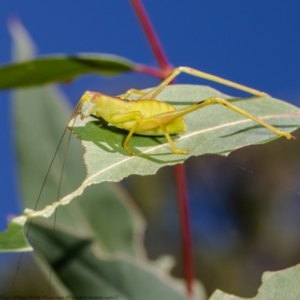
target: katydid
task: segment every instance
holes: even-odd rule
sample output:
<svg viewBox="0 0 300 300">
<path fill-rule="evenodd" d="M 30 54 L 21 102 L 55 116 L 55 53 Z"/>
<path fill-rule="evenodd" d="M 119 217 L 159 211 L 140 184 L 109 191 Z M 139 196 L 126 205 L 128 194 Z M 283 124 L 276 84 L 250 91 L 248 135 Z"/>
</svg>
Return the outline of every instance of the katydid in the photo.
<svg viewBox="0 0 300 300">
<path fill-rule="evenodd" d="M 269 129 L 279 136 L 283 136 L 289 139 L 297 139 L 289 133 L 281 131 L 264 121 L 224 99 L 216 97 L 211 97 L 184 108 L 177 110 L 171 105 L 165 102 L 155 100 L 156 96 L 177 76 L 182 72 L 213 81 L 244 91 L 259 97 L 266 96 L 267 94 L 251 88 L 187 67 L 178 67 L 172 71 L 170 75 L 160 84 L 155 88 L 146 93 L 138 90 L 133 89 L 129 90 L 124 94 L 118 97 L 112 97 L 96 92 L 86 91 L 82 96 L 77 106 L 75 113 L 80 115 L 82 119 L 90 115 L 94 115 L 102 118 L 109 123 L 119 128 L 129 131 L 129 133 L 124 141 L 123 146 L 129 155 L 134 155 L 128 144 L 133 134 L 152 136 L 165 136 L 173 152 L 177 154 L 183 154 L 188 152 L 186 150 L 176 148 L 169 134 L 176 134 L 186 131 L 186 125 L 183 116 L 194 111 L 211 104 L 218 103 L 223 105 L 237 112 Z M 131 94 L 138 94 L 139 98 L 134 101 L 127 100 Z"/>
</svg>

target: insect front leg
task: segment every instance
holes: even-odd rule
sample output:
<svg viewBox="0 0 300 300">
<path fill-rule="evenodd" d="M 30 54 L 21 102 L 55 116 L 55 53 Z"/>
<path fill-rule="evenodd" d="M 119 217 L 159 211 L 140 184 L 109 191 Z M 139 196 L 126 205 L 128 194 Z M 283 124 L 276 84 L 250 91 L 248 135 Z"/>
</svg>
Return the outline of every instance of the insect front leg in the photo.
<svg viewBox="0 0 300 300">
<path fill-rule="evenodd" d="M 139 125 L 140 123 L 143 119 L 143 114 L 139 111 L 133 111 L 128 113 L 116 114 L 112 115 L 107 121 L 112 124 L 117 126 L 117 127 L 125 129 L 129 131 L 129 133 L 126 138 L 123 144 L 124 149 L 131 155 L 134 155 L 134 152 L 129 148 L 128 143 L 136 129 Z M 134 124 L 130 126 L 131 127 L 125 125 L 125 123 L 131 121 L 135 121 Z M 119 124 L 121 126 L 118 126 L 118 122 Z"/>
<path fill-rule="evenodd" d="M 134 94 L 142 96 L 146 93 L 145 92 L 135 89 L 130 89 L 128 90 L 127 91 L 127 92 L 119 96 L 122 99 L 127 99 L 132 95 L 136 95 Z"/>
</svg>

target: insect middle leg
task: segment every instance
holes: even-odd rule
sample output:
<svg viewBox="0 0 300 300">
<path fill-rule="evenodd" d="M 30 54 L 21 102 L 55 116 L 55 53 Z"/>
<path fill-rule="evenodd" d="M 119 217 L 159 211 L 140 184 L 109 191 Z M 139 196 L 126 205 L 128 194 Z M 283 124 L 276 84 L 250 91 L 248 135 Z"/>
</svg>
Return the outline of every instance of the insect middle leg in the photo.
<svg viewBox="0 0 300 300">
<path fill-rule="evenodd" d="M 159 126 L 163 132 L 172 150 L 175 154 L 186 154 L 188 151 L 189 150 L 181 149 L 176 148 L 166 128 L 163 123 L 157 120 L 157 122 Z"/>
</svg>

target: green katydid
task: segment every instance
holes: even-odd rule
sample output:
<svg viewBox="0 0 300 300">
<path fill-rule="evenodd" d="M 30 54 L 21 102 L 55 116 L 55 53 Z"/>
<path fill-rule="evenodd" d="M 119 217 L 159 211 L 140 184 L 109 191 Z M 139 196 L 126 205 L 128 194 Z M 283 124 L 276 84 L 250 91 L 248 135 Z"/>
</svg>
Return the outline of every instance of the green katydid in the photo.
<svg viewBox="0 0 300 300">
<path fill-rule="evenodd" d="M 171 105 L 165 102 L 155 100 L 156 96 L 177 76 L 182 72 L 202 78 L 217 82 L 249 93 L 259 97 L 266 96 L 266 93 L 250 88 L 216 76 L 212 75 L 187 67 L 179 67 L 174 69 L 166 79 L 156 87 L 146 93 L 135 89 L 130 89 L 124 94 L 118 97 L 112 97 L 96 92 L 86 91 L 82 96 L 75 111 L 76 115 L 80 115 L 82 119 L 90 115 L 94 115 L 102 118 L 111 124 L 119 128 L 129 131 L 129 133 L 124 141 L 123 146 L 130 155 L 134 154 L 128 145 L 133 134 L 152 136 L 165 136 L 173 152 L 179 154 L 185 154 L 187 150 L 178 149 L 174 144 L 169 134 L 176 134 L 186 131 L 186 125 L 183 116 L 194 111 L 211 104 L 218 103 L 223 105 L 237 112 L 269 129 L 279 136 L 283 136 L 289 139 L 297 139 L 288 133 L 279 130 L 273 126 L 244 110 L 234 105 L 227 100 L 216 97 L 211 97 L 184 108 L 177 110 Z M 127 100 L 131 94 L 138 94 L 139 98 L 134 101 Z"/>
</svg>

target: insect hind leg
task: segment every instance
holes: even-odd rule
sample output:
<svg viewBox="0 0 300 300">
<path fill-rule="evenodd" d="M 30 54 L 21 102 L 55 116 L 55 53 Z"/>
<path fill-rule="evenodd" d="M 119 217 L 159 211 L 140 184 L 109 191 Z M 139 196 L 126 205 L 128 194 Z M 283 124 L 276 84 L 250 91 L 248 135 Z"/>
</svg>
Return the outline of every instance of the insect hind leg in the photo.
<svg viewBox="0 0 300 300">
<path fill-rule="evenodd" d="M 214 75 L 207 73 L 188 67 L 181 66 L 174 69 L 164 81 L 155 88 L 141 96 L 141 99 L 155 99 L 158 94 L 170 83 L 172 82 L 172 80 L 182 73 L 184 73 L 215 82 L 246 92 L 254 95 L 260 97 L 267 96 L 267 94 L 258 90 L 242 85 Z"/>
<path fill-rule="evenodd" d="M 218 103 L 227 107 L 233 110 L 249 119 L 250 119 L 258 123 L 264 127 L 268 129 L 277 135 L 289 139 L 291 139 L 295 140 L 296 138 L 290 134 L 279 130 L 270 124 L 257 117 L 246 111 L 234 105 L 228 101 L 224 99 L 216 97 L 210 97 L 196 104 L 196 109 L 199 109 L 206 106 L 216 103 Z"/>
</svg>

